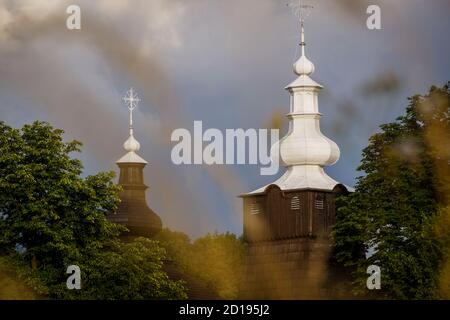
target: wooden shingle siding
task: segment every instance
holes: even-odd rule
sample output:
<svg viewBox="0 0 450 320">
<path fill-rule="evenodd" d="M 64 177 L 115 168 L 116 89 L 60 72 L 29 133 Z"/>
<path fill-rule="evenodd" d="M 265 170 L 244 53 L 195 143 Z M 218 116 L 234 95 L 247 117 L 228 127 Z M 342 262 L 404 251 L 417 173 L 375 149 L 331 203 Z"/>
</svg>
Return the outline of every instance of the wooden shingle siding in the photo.
<svg viewBox="0 0 450 320">
<path fill-rule="evenodd" d="M 335 208 L 334 204 L 335 194 L 332 192 L 313 190 L 296 190 L 282 191 L 277 186 L 273 185 L 267 188 L 265 193 L 244 198 L 244 235 L 246 240 L 250 242 L 287 239 L 299 237 L 318 237 L 328 235 L 335 221 Z"/>
</svg>

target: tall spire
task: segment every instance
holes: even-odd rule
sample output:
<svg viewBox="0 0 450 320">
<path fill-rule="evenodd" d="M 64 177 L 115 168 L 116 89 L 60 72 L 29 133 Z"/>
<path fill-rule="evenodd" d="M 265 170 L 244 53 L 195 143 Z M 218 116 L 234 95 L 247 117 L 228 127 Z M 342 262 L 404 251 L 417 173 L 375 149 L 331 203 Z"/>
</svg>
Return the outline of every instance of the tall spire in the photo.
<svg viewBox="0 0 450 320">
<path fill-rule="evenodd" d="M 148 163 L 144 159 L 139 156 L 136 152 L 140 150 L 140 143 L 134 138 L 133 121 L 133 112 L 137 107 L 140 100 L 137 94 L 132 87 L 127 92 L 123 99 L 125 102 L 129 111 L 129 138 L 124 142 L 123 147 L 128 153 L 116 162 L 119 163 Z"/>
<path fill-rule="evenodd" d="M 290 111 L 287 116 L 289 120 L 289 132 L 280 141 L 280 158 L 282 163 L 287 169 L 284 175 L 271 184 L 277 185 L 283 190 L 304 189 L 331 190 L 339 183 L 325 173 L 324 167 L 334 164 L 339 158 L 340 154 L 339 147 L 331 140 L 323 135 L 320 129 L 320 116 L 318 101 L 318 93 L 323 87 L 312 79 L 310 77 L 315 68 L 313 63 L 306 57 L 305 48 L 305 20 L 312 6 L 304 5 L 301 0 L 297 3 L 289 5 L 293 10 L 300 23 L 300 41 L 301 53 L 299 58 L 294 64 L 294 71 L 299 77 L 286 87 L 290 95 Z M 264 192 L 268 185 L 252 192 L 253 194 Z"/>
<path fill-rule="evenodd" d="M 305 54 L 305 48 L 306 44 L 305 42 L 304 25 L 304 20 L 301 20 L 301 40 L 300 44 L 301 48 L 301 56 L 304 56 Z"/>
</svg>

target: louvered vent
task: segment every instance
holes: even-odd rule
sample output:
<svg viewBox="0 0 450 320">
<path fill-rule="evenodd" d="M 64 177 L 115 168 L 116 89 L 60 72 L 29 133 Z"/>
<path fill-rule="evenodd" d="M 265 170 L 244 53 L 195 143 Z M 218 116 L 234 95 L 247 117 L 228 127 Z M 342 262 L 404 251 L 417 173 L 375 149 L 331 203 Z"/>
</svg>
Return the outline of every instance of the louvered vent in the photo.
<svg viewBox="0 0 450 320">
<path fill-rule="evenodd" d="M 253 214 L 259 214 L 260 212 L 260 203 L 259 205 L 258 201 L 254 200 L 251 204 L 250 209 L 250 213 Z"/>
<path fill-rule="evenodd" d="M 322 200 L 315 200 L 315 208 L 321 210 L 325 209 L 324 208 L 324 201 Z"/>
<path fill-rule="evenodd" d="M 294 196 L 291 200 L 291 210 L 300 210 L 300 200 L 298 196 Z"/>
</svg>

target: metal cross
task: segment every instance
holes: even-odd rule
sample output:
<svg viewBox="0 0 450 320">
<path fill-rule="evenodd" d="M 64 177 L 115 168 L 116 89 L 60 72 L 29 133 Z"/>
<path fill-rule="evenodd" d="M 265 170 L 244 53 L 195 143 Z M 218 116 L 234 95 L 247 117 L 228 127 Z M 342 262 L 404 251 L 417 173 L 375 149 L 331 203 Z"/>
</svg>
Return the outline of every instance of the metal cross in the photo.
<svg viewBox="0 0 450 320">
<path fill-rule="evenodd" d="M 134 134 L 133 133 L 133 110 L 137 107 L 140 100 L 137 94 L 132 87 L 127 92 L 123 99 L 127 105 L 127 106 L 129 110 L 129 123 L 130 135 Z"/>
<path fill-rule="evenodd" d="M 132 87 L 127 92 L 125 97 L 123 97 L 123 99 L 127 105 L 129 110 L 131 110 L 131 111 L 135 109 L 140 101 L 140 100 L 137 94 Z"/>
<path fill-rule="evenodd" d="M 303 4 L 303 0 L 294 1 L 294 0 L 290 2 L 292 3 L 287 4 L 288 7 L 290 7 L 294 14 L 299 20 L 302 24 L 309 15 L 314 7 L 310 5 Z"/>
<path fill-rule="evenodd" d="M 304 24 L 305 18 L 307 18 L 311 12 L 311 11 L 314 7 L 310 5 L 305 5 L 302 0 L 298 0 L 298 2 L 294 0 L 290 3 L 286 5 L 291 8 L 295 16 L 299 19 L 300 23 L 301 35 L 300 40 L 301 54 L 305 56 L 305 47 Z"/>
</svg>

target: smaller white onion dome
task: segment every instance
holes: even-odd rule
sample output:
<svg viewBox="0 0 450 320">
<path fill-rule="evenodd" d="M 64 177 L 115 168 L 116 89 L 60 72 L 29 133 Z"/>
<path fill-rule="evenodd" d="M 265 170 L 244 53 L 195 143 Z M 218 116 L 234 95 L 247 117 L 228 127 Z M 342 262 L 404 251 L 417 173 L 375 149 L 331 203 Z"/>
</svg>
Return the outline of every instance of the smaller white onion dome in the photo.
<svg viewBox="0 0 450 320">
<path fill-rule="evenodd" d="M 314 72 L 315 68 L 314 64 L 304 55 L 300 55 L 302 56 L 295 62 L 293 66 L 294 70 L 295 73 L 300 76 L 303 75 L 310 75 Z"/>
<path fill-rule="evenodd" d="M 128 138 L 123 145 L 124 149 L 127 151 L 132 151 L 134 152 L 139 151 L 140 147 L 140 143 L 136 140 L 132 134 Z"/>
</svg>

